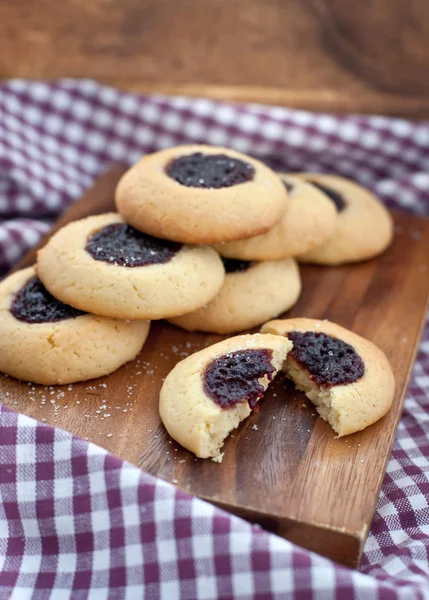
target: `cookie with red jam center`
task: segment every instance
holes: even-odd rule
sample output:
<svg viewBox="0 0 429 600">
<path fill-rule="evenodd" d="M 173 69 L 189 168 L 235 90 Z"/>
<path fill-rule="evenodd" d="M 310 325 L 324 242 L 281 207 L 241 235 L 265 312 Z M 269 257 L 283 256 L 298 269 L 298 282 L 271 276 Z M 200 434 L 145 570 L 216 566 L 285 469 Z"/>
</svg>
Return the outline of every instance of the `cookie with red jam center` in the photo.
<svg viewBox="0 0 429 600">
<path fill-rule="evenodd" d="M 278 223 L 266 233 L 243 240 L 217 244 L 216 248 L 223 257 L 244 260 L 275 260 L 297 256 L 316 248 L 328 240 L 333 234 L 338 214 L 333 201 L 325 194 L 314 186 L 293 175 L 281 175 L 288 194 L 288 208 Z"/>
<path fill-rule="evenodd" d="M 233 333 L 254 328 L 268 320 L 289 310 L 298 300 L 301 290 L 301 281 L 298 265 L 294 259 L 255 262 L 223 258 L 226 275 L 222 288 L 213 300 L 195 311 L 168 320 L 172 323 L 189 331 L 203 331 L 221 334 Z"/>
<path fill-rule="evenodd" d="M 183 446 L 201 458 L 211 458 L 216 461 L 221 462 L 223 454 L 221 450 L 225 440 L 231 431 L 243 420 L 260 407 L 259 403 L 269 384 L 283 364 L 293 344 L 286 338 L 281 336 L 254 334 L 233 337 L 191 355 L 178 363 L 165 379 L 160 394 L 159 410 L 161 418 L 170 436 Z"/>
<path fill-rule="evenodd" d="M 50 294 L 36 275 L 34 266 L 12 274 L 0 282 L 0 371 L 22 380 L 45 385 L 68 384 L 108 375 L 130 360 L 134 359 L 143 346 L 149 331 L 150 323 L 144 320 L 129 322 L 95 316 L 69 306 Z"/>
<path fill-rule="evenodd" d="M 116 191 L 116 206 L 125 221 L 137 229 L 156 237 L 190 244 L 206 244 L 243 239 L 266 232 L 278 222 L 287 208 L 287 192 L 279 176 L 261 162 L 251 157 L 227 148 L 198 145 L 176 147 L 146 155 L 121 178 Z"/>
<path fill-rule="evenodd" d="M 180 243 L 157 238 L 139 231 L 128 224 L 116 213 L 108 213 L 73 222 L 56 232 L 43 249 L 39 251 L 37 268 L 40 279 L 51 294 L 74 308 L 110 318 L 135 320 L 174 317 L 197 309 L 211 301 L 221 288 L 225 277 L 225 271 L 220 257 L 212 248 L 205 246 L 187 246 Z"/>
<path fill-rule="evenodd" d="M 314 248 L 299 254 L 298 258 L 302 262 L 326 265 L 336 265 L 357 262 L 377 256 L 386 250 L 393 238 L 393 220 L 389 212 L 375 195 L 357 183 L 342 177 L 324 174 L 300 173 L 298 177 L 310 184 L 330 201 L 337 211 L 337 217 L 332 235 L 325 242 Z"/>
<path fill-rule="evenodd" d="M 330 424 L 339 437 L 359 431 L 374 423 L 386 414 L 392 404 L 395 386 L 394 376 L 388 360 L 384 353 L 370 341 L 332 322 L 301 318 L 269 321 L 262 327 L 261 332 L 284 336 L 294 344 L 283 367 L 286 374 L 295 384 L 315 405 L 320 416 Z"/>
</svg>

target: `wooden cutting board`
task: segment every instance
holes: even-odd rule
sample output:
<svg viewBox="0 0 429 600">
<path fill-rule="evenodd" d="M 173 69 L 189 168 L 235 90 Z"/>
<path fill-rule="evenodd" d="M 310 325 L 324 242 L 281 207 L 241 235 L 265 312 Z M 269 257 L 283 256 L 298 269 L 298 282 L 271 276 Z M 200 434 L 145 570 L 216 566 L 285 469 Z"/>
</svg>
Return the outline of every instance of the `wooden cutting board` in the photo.
<svg viewBox="0 0 429 600">
<path fill-rule="evenodd" d="M 154 323 L 148 340 L 139 357 L 110 376 L 85 383 L 47 389 L 0 376 L 0 399 L 6 406 L 42 421 L 65 429 L 100 446 L 191 493 L 255 522 L 298 544 L 352 567 L 358 565 L 374 512 L 423 325 L 429 290 L 429 221 L 399 212 L 396 216 L 396 237 L 393 245 L 382 257 L 354 266 L 331 268 L 306 266 L 302 268 L 303 292 L 299 302 L 287 315 L 330 319 L 372 340 L 386 352 L 392 364 L 398 385 L 393 408 L 385 418 L 364 431 L 338 440 L 329 426 L 319 418 L 309 401 L 280 375 L 270 387 L 258 413 L 254 413 L 227 439 L 223 464 L 198 459 L 169 439 L 158 417 L 158 396 L 162 381 L 175 364 L 185 356 L 222 339 L 217 335 L 190 334 L 164 322 Z M 124 168 L 115 166 L 61 218 L 56 227 L 77 218 L 113 209 L 113 190 Z M 35 256 L 31 251 L 20 266 L 32 264 Z"/>
</svg>

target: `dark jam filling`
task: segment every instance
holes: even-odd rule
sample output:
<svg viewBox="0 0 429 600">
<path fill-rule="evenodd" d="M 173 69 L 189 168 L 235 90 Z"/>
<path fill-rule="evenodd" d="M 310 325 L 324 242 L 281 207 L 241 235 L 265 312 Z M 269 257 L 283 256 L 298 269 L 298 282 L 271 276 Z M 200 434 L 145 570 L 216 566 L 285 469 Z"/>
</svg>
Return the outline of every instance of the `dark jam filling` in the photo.
<svg viewBox="0 0 429 600">
<path fill-rule="evenodd" d="M 216 359 L 207 366 L 204 373 L 204 390 L 212 400 L 225 409 L 234 407 L 237 403 L 248 402 L 252 410 L 258 410 L 257 400 L 263 397 L 264 389 L 258 380 L 266 375 L 271 382 L 276 369 L 271 364 L 272 351 L 264 349 L 254 349 L 250 350 L 241 350 L 229 353 Z"/>
<path fill-rule="evenodd" d="M 285 187 L 288 193 L 291 193 L 294 187 L 292 183 L 285 181 L 283 181 Z"/>
<path fill-rule="evenodd" d="M 23 286 L 15 296 L 10 309 L 11 314 L 18 320 L 29 323 L 42 323 L 55 322 L 80 316 L 86 314 L 83 312 L 65 304 L 53 297 L 46 289 L 38 277 L 34 277 Z"/>
<path fill-rule="evenodd" d="M 334 203 L 338 212 L 341 212 L 346 207 L 346 203 L 342 194 L 331 188 L 311 180 L 309 182 L 328 196 Z"/>
<path fill-rule="evenodd" d="M 254 169 L 252 165 L 239 159 L 233 158 L 223 154 L 211 154 L 207 155 L 199 152 L 187 156 L 183 156 L 173 160 L 168 163 L 165 169 L 166 173 L 173 179 L 180 184 L 188 187 L 205 188 L 212 188 L 217 189 L 237 185 L 252 180 L 254 176 Z"/>
<path fill-rule="evenodd" d="M 252 261 L 246 261 L 233 259 L 223 258 L 222 259 L 226 273 L 231 273 L 244 272 L 248 270 L 252 265 Z"/>
<path fill-rule="evenodd" d="M 311 378 L 316 384 L 329 387 L 336 385 L 353 383 L 363 376 L 365 369 L 363 361 L 351 345 L 339 339 L 320 332 L 305 332 L 293 331 L 288 334 L 288 338 L 293 342 L 293 348 L 290 354 L 298 364 L 309 372 Z"/>
<path fill-rule="evenodd" d="M 90 237 L 87 242 L 85 250 L 96 260 L 126 267 L 138 267 L 156 264 L 163 264 L 169 262 L 182 247 L 180 243 L 159 239 L 143 233 L 124 223 L 115 223 L 104 227 Z"/>
</svg>

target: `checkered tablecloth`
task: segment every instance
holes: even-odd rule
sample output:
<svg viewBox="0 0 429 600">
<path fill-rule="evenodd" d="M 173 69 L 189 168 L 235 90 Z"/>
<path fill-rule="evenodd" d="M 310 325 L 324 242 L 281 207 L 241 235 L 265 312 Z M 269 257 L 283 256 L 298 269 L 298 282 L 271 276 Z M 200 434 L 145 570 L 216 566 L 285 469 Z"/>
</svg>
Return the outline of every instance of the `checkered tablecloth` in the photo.
<svg viewBox="0 0 429 600">
<path fill-rule="evenodd" d="M 421 345 L 392 456 L 359 572 L 351 571 L 255 527 L 204 502 L 188 496 L 89 443 L 0 407 L 0 600 L 157 599 L 274 598 L 384 600 L 429 598 L 429 331 L 427 327 Z M 420 214 L 429 214 L 429 124 L 381 117 L 317 115 L 301 111 L 255 105 L 236 106 L 204 99 L 132 96 L 90 81 L 63 80 L 50 84 L 15 80 L 0 86 L 0 270 L 4 272 L 49 229 L 50 223 L 112 162 L 133 163 L 145 152 L 190 141 L 229 146 L 256 156 L 276 169 L 325 171 L 350 177 L 373 189 L 390 207 L 401 207 Z"/>
</svg>

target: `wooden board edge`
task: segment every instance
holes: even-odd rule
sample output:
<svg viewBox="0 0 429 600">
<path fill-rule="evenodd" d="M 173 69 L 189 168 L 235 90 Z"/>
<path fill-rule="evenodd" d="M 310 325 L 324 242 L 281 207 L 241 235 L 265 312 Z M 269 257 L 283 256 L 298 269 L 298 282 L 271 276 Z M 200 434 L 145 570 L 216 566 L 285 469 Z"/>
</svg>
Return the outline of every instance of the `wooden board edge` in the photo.
<svg viewBox="0 0 429 600">
<path fill-rule="evenodd" d="M 368 533 L 365 527 L 358 535 L 345 530 L 326 527 L 322 527 L 316 523 L 306 522 L 292 518 L 279 518 L 275 515 L 268 516 L 264 513 L 236 505 L 231 510 L 231 505 L 203 497 L 199 498 L 217 506 L 228 513 L 232 513 L 241 518 L 299 546 L 330 559 L 337 563 L 342 564 L 350 568 L 356 569 L 359 563 L 363 549 L 363 545 Z"/>
<path fill-rule="evenodd" d="M 399 399 L 399 403 L 397 415 L 391 439 L 391 443 L 383 465 L 383 475 L 376 490 L 374 506 L 372 511 L 371 524 L 375 514 L 381 489 L 386 475 L 387 467 L 391 457 L 393 448 L 396 438 L 397 430 L 402 416 L 405 399 L 408 393 L 411 378 L 414 368 L 416 357 L 419 350 L 424 330 L 426 325 L 427 315 L 429 308 L 429 289 L 426 298 L 425 308 L 416 336 L 411 360 L 409 365 L 401 395 Z M 356 569 L 359 564 L 370 529 L 369 526 L 362 543 L 356 566 Z"/>
</svg>

